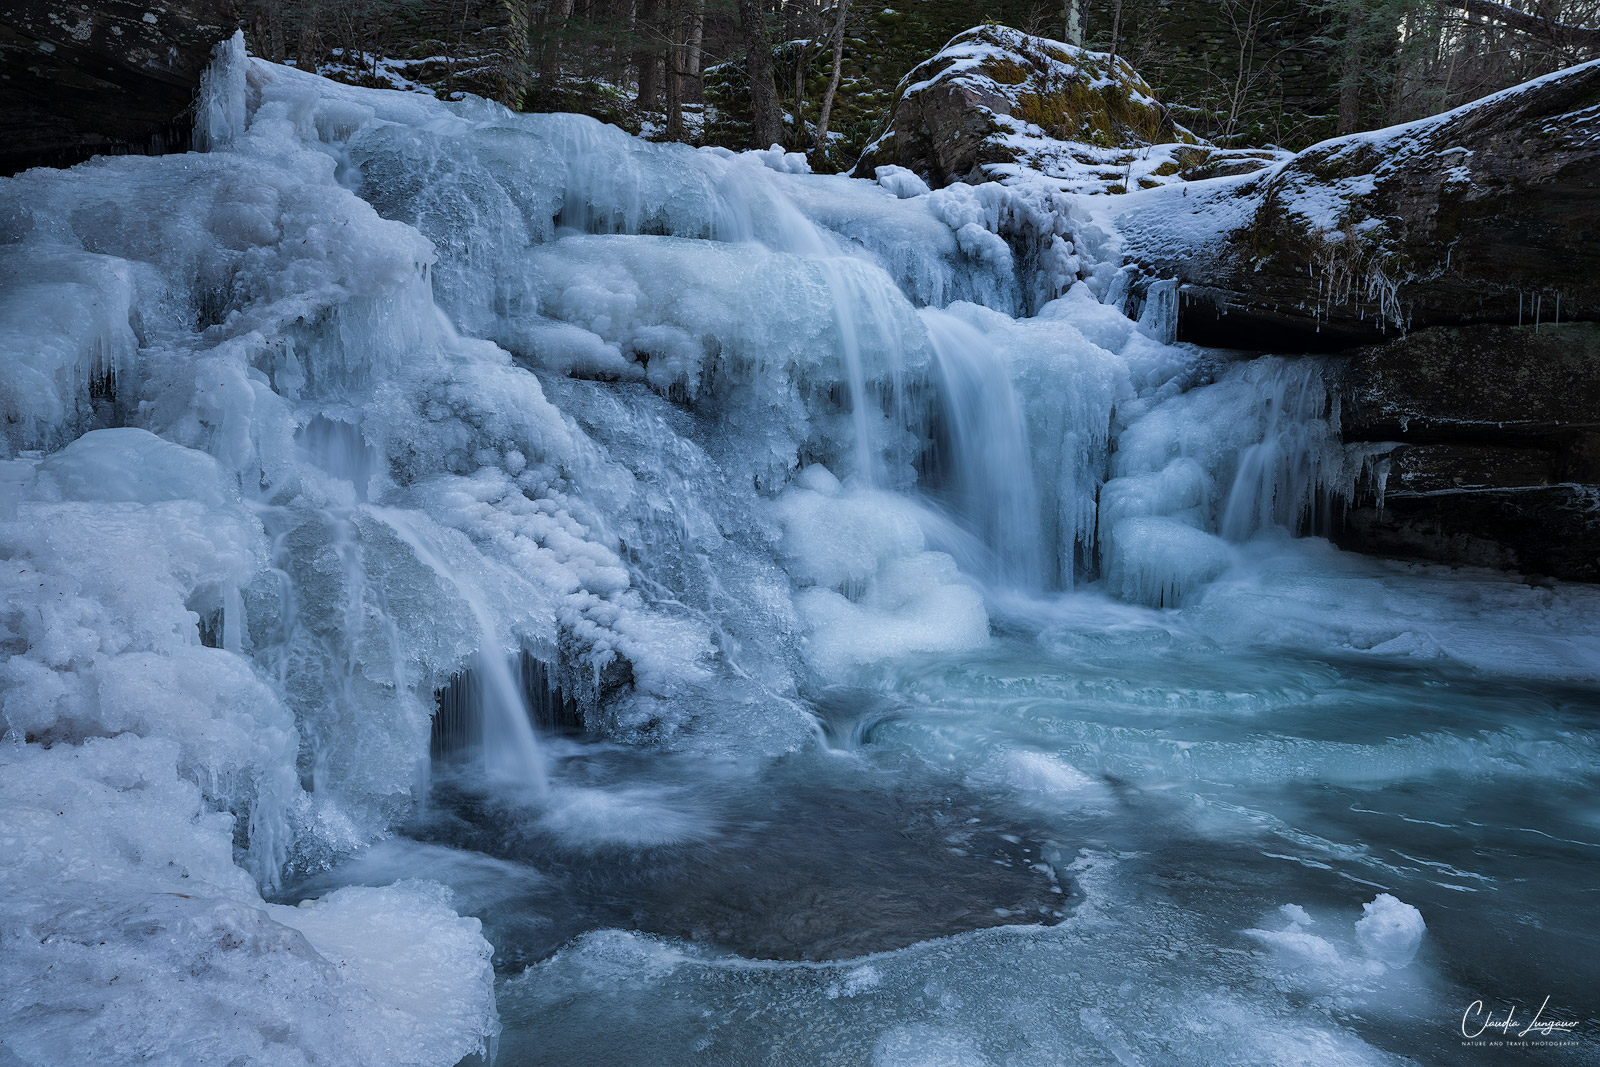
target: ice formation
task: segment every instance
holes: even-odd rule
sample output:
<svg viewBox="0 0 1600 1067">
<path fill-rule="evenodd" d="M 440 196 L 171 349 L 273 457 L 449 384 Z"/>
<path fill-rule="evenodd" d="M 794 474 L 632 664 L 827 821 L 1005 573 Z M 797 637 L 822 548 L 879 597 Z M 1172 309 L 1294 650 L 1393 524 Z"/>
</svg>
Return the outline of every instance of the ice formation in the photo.
<svg viewBox="0 0 1600 1067">
<path fill-rule="evenodd" d="M 810 175 L 790 156 L 648 144 L 581 116 L 513 114 L 491 104 L 347 87 L 247 57 L 238 38 L 221 47 L 198 109 L 203 153 L 116 158 L 0 180 L 0 547 L 3 551 L 0 932 L 1 1029 L 24 1062 L 112 1059 L 451 1064 L 498 1034 L 489 943 L 435 881 L 344 888 L 297 907 L 267 902 L 286 877 L 313 874 L 388 834 L 426 791 L 433 694 L 469 668 L 476 679 L 486 775 L 526 791 L 551 832 L 576 840 L 672 843 L 706 832 L 692 815 L 655 810 L 648 794 L 606 794 L 552 781 L 509 662 L 521 655 L 546 665 L 595 735 L 753 760 L 799 749 L 816 733 L 804 696 L 892 658 L 985 648 L 997 606 L 1086 585 L 1151 608 L 1187 605 L 1221 575 L 1237 589 L 1240 544 L 1263 533 L 1314 530 L 1352 476 L 1318 366 L 1306 360 L 1234 364 L 1172 341 L 1163 289 L 1131 320 L 1114 237 L 1062 191 L 1021 182 L 934 190 L 892 167 L 874 182 Z M 964 767 L 962 780 L 1017 790 L 1048 810 L 1108 804 L 1107 786 L 1061 758 L 1027 748 Z M 978 1056 L 965 1035 L 916 1026 L 883 1035 L 870 1054 L 884 1064 Z M 1414 951 L 1413 920 L 1382 896 L 1358 933 L 1376 959 Z"/>
</svg>

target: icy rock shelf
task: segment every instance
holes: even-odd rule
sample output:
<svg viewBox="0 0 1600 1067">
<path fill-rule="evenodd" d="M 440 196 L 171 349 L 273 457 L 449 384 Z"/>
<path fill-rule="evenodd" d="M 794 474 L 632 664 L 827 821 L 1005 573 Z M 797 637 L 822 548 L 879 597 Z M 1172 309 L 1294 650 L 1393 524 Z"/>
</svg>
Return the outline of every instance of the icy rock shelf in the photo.
<svg viewBox="0 0 1600 1067">
<path fill-rule="evenodd" d="M 466 704 L 482 759 L 449 770 L 574 850 L 673 848 L 714 836 L 682 783 L 706 774 L 737 795 L 768 761 L 820 759 L 818 698 L 850 684 L 902 694 L 881 732 L 914 765 L 962 767 L 928 789 L 1007 792 L 1028 812 L 1106 806 L 1141 761 L 1192 768 L 1160 744 L 1106 779 L 1027 743 L 953 749 L 917 663 L 975 663 L 1020 629 L 1071 645 L 1090 630 L 1139 642 L 1300 643 L 1581 681 L 1594 673 L 1593 595 L 1471 578 L 1489 622 L 1463 621 L 1425 579 L 1288 540 L 1330 516 L 1359 473 L 1314 360 L 1227 358 L 1172 342 L 1172 294 L 1154 287 L 1134 320 L 1115 234 L 1085 199 L 1023 181 L 933 191 L 890 167 L 875 182 L 807 175 L 792 157 L 647 144 L 590 120 L 347 87 L 247 57 L 239 38 L 221 48 L 201 100 L 199 154 L 114 158 L 0 181 L 0 550 L 3 554 L 0 783 L 0 1032 L 20 1062 L 447 1064 L 492 1050 L 502 1027 L 482 886 L 532 893 L 543 876 L 510 858 L 396 839 L 430 797 L 430 721 L 441 690 Z M 830 970 L 719 958 L 671 940 L 593 929 L 499 990 L 517 1018 L 498 1062 L 538 1061 L 537 1033 L 573 992 L 625 971 L 644 984 L 690 981 L 715 1005 L 773 974 L 851 1012 L 957 950 L 941 940 Z M 1361 924 L 1315 934 L 1303 907 L 1244 933 L 1261 945 L 1322 959 L 1362 990 L 1410 964 L 1424 927 L 1411 905 L 1373 893 Z M 654 754 L 680 778 L 580 779 L 590 748 L 535 736 L 527 704 L 532 678 L 589 736 Z M 968 962 L 1013 952 L 1064 982 L 1058 959 L 1102 923 L 1092 895 L 1044 942 L 1036 908 L 976 937 Z M 983 1040 L 902 1017 L 892 1028 L 860 1020 L 862 1063 L 983 1063 Z M 1324 1047 L 1324 1063 L 1384 1061 L 1326 1018 L 1217 1001 L 1272 1049 Z M 1019 899 L 1064 881 L 1090 890 L 1125 856 L 1047 850 L 1012 833 Z M 1074 1032 L 1117 1049 L 1104 998 L 1075 1012 Z M 1592 774 L 1586 742 L 1543 739 L 1566 774 Z M 1221 743 L 1192 750 L 1226 773 L 1248 757 Z M 872 723 L 828 724 L 851 760 Z M 1484 637 L 1509 621 L 1530 636 L 1514 649 Z M 1173 1008 L 1147 990 L 1137 1010 L 1162 1020 Z M 279 904 L 285 886 L 314 886 L 315 899 Z M 1345 764 L 1313 748 L 1282 762 Z M 554 1041 L 594 1020 L 554 1018 Z M 1398 627 L 1382 613 L 1406 597 L 1415 604 Z M 908 917 L 900 944 L 936 934 Z M 925 993 L 948 1007 L 966 995 L 952 986 Z M 1473 758 L 1510 759 L 1493 741 Z"/>
</svg>

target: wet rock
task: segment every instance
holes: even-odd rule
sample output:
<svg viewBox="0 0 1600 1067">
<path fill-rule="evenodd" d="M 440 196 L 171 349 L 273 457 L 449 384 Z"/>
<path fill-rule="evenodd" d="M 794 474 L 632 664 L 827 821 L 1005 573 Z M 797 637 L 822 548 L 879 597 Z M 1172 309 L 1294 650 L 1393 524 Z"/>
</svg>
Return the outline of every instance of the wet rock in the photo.
<svg viewBox="0 0 1600 1067">
<path fill-rule="evenodd" d="M 1513 570 L 1577 581 L 1600 581 L 1600 499 L 1591 488 L 1572 486 L 1477 488 L 1464 491 L 1400 492 L 1387 496 L 1382 510 L 1370 504 L 1351 509 L 1340 547 L 1376 555 Z"/>
<path fill-rule="evenodd" d="M 10 174 L 38 165 L 67 166 L 97 154 L 178 152 L 188 147 L 193 98 L 214 46 L 234 32 L 239 14 L 234 0 L 164 0 L 159 4 L 112 0 L 76 4 L 54 0 L 13 0 L 0 7 L 0 174 Z"/>
<path fill-rule="evenodd" d="M 1524 327 L 1482 326 L 1421 331 L 1389 343 L 1353 351 L 1344 374 L 1343 430 L 1355 440 L 1563 440 L 1586 428 L 1600 427 L 1600 324 L 1575 323 L 1558 326 Z"/>
<path fill-rule="evenodd" d="M 1352 354 L 1340 380 L 1345 438 L 1375 446 L 1375 478 L 1348 517 L 1341 541 L 1348 547 L 1381 554 L 1523 570 L 1569 579 L 1600 580 L 1600 325 L 1585 323 L 1542 328 L 1485 326 L 1428 330 Z"/>
<path fill-rule="evenodd" d="M 781 761 L 759 781 L 721 782 L 703 773 L 690 794 L 677 785 L 651 802 L 687 815 L 681 835 L 652 842 L 576 838 L 536 811 L 504 805 L 443 778 L 437 782 L 428 812 L 412 832 L 422 840 L 476 851 L 528 866 L 543 877 L 527 894 L 486 919 L 501 967 L 512 968 L 544 958 L 584 931 L 609 927 L 640 930 L 758 959 L 833 960 L 902 948 L 920 941 L 998 925 L 1058 923 L 1070 905 L 1070 890 L 1059 881 L 1055 868 L 1074 853 L 1036 829 L 988 810 L 979 797 L 957 789 L 933 795 L 884 781 L 869 783 L 805 756 Z M 563 802 L 602 807 L 601 796 L 628 797 L 600 784 L 591 794 L 572 784 L 585 772 L 567 765 L 565 790 L 549 802 L 558 812 Z M 641 811 L 628 822 L 640 828 L 658 816 Z"/>
</svg>

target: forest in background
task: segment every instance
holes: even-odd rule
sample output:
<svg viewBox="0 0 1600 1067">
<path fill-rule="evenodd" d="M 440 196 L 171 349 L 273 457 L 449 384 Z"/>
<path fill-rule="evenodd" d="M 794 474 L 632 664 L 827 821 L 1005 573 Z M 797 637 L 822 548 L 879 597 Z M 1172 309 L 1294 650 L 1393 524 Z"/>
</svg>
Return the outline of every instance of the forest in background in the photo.
<svg viewBox="0 0 1600 1067">
<path fill-rule="evenodd" d="M 1183 124 L 1219 145 L 1300 148 L 1325 137 L 1415 119 L 1600 54 L 1600 0 L 927 0 L 416 0 L 244 0 L 253 52 L 360 84 L 426 88 L 444 96 L 472 92 L 527 111 L 576 110 L 658 139 L 741 148 L 777 143 L 810 154 L 816 169 L 846 170 L 886 121 L 904 75 L 963 29 L 989 21 L 1124 56 L 1145 76 Z"/>
</svg>

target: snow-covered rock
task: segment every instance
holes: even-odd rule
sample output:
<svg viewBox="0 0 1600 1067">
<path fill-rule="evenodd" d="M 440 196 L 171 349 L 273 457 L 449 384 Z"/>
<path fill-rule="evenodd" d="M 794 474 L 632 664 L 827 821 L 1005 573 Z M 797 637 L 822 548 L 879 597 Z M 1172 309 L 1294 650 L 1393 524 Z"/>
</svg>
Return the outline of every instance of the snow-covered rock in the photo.
<svg viewBox="0 0 1600 1067">
<path fill-rule="evenodd" d="M 1509 325 L 1600 317 L 1600 261 L 1596 188 L 1600 167 L 1600 62 L 1592 62 L 1537 79 L 1428 119 L 1325 141 L 1262 173 L 1193 187 L 1151 190 L 1121 204 L 1118 219 L 1129 257 L 1152 276 L 1182 280 L 1194 338 L 1247 348 L 1269 348 L 1281 343 L 1324 350 L 1431 326 L 1494 323 Z"/>
<path fill-rule="evenodd" d="M 1023 174 L 1041 174 L 1060 188 L 1076 192 L 1115 192 L 1185 181 L 1200 174 L 1211 176 L 1259 169 L 1282 155 L 1274 150 L 1227 151 L 1213 147 L 1176 123 L 1150 87 L 1124 59 L 990 23 L 964 32 L 902 79 L 888 125 L 863 154 L 854 173 L 871 178 L 881 166 L 908 168 L 936 187 L 956 181 L 979 182 Z"/>
</svg>

